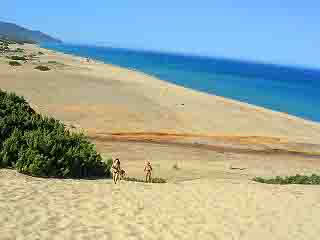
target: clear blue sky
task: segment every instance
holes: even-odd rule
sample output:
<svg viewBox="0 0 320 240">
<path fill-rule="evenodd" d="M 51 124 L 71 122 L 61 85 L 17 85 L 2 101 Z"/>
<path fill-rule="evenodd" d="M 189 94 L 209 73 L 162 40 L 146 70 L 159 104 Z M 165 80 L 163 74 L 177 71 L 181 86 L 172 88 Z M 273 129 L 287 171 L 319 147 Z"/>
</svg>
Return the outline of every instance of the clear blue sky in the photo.
<svg viewBox="0 0 320 240">
<path fill-rule="evenodd" d="M 320 68 L 320 0 L 270 0 L 266 1 L 252 0 L 200 0 L 196 1 L 180 0 L 163 0 L 159 1 L 143 0 L 121 0 L 117 1 L 105 0 L 68 0 L 42 1 L 3 0 L 1 4 L 1 15 L 0 20 L 12 22 L 36 30 L 45 32 L 69 42 L 96 44 L 96 43 L 121 47 L 152 49 L 250 60 L 254 60 L 284 64 L 301 65 Z"/>
</svg>

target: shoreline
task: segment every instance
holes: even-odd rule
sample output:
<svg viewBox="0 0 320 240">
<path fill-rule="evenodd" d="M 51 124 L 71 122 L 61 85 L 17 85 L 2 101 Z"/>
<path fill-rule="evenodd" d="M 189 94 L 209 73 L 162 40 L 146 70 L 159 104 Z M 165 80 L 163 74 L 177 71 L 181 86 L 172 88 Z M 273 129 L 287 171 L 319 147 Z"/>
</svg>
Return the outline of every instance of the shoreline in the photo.
<svg viewBox="0 0 320 240">
<path fill-rule="evenodd" d="M 269 113 L 280 114 L 284 117 L 287 117 L 288 119 L 295 120 L 301 120 L 308 124 L 320 126 L 320 120 L 319 122 L 304 118 L 284 112 L 279 111 L 268 108 L 261 106 L 245 102 L 240 101 L 235 99 L 229 98 L 223 96 L 210 93 L 198 90 L 191 88 L 185 87 L 157 77 L 153 75 L 139 70 L 139 69 L 124 67 L 117 65 L 105 62 L 91 57 L 85 57 L 80 55 L 68 53 L 65 53 L 61 51 L 55 50 L 53 50 L 49 48 L 44 48 L 37 44 L 36 46 L 40 49 L 45 49 L 43 50 L 51 51 L 54 53 L 61 54 L 77 58 L 81 58 L 84 62 L 86 58 L 89 58 L 94 63 L 111 66 L 129 71 L 138 73 L 147 77 L 155 79 L 159 81 L 162 81 L 170 85 L 182 88 L 187 90 L 197 92 L 195 93 L 205 94 L 211 96 L 213 96 L 220 99 L 220 100 L 229 102 L 233 104 L 240 104 L 238 105 L 258 110 L 268 111 Z M 316 70 L 314 69 L 309 69 L 312 70 Z"/>
<path fill-rule="evenodd" d="M 78 125 L 92 134 L 99 132 L 106 133 L 124 133 L 128 132 L 153 133 L 161 132 L 165 134 L 195 134 L 201 136 L 229 137 L 278 138 L 283 142 L 320 143 L 320 136 L 318 141 L 306 132 L 313 129 L 320 134 L 320 123 L 305 119 L 285 113 L 276 111 L 255 105 L 196 90 L 175 84 L 155 77 L 149 74 L 135 70 L 125 68 L 93 59 L 88 64 L 85 57 L 65 53 L 40 47 L 39 45 L 31 45 L 25 44 L 26 51 L 40 51 L 45 52 L 44 58 L 55 62 L 61 62 L 65 68 L 55 68 L 55 77 L 60 76 L 65 79 L 67 73 L 72 78 L 77 75 L 82 78 L 88 78 L 88 82 L 81 81 L 81 84 L 89 84 L 93 81 L 104 87 L 110 81 L 119 83 L 119 87 L 113 89 L 117 91 L 128 88 L 125 95 L 119 94 L 127 99 L 123 103 L 109 106 L 113 108 L 117 106 L 128 108 L 128 113 L 114 109 L 112 115 L 122 114 L 131 116 L 137 115 L 126 119 L 121 117 L 122 121 L 134 121 L 134 127 L 130 127 L 126 124 L 115 128 L 113 123 L 120 119 L 112 118 L 108 121 L 112 127 L 106 131 L 102 126 L 82 125 L 79 117 L 76 121 L 62 117 L 61 120 Z M 66 103 L 66 108 L 64 112 L 73 112 L 77 114 L 97 114 L 95 108 L 107 114 L 109 113 L 101 109 L 102 105 L 101 99 L 95 106 L 90 103 L 83 102 L 79 105 Z M 62 102 L 57 106 L 52 99 L 49 103 L 49 108 L 32 99 L 32 95 L 27 94 L 26 99 L 39 109 L 43 109 L 50 114 L 57 111 L 59 106 L 63 107 Z M 140 124 L 140 122 L 158 121 L 156 128 L 150 128 L 146 125 Z M 144 102 L 151 102 L 144 109 L 138 110 L 139 98 Z M 206 116 L 202 125 L 198 123 L 197 111 L 199 116 Z M 148 109 L 155 108 L 150 119 L 148 121 Z M 162 126 L 161 120 L 164 116 L 167 121 L 166 127 Z M 296 125 L 292 130 L 286 129 L 288 125 Z M 89 109 L 86 113 L 79 106 Z M 207 112 L 210 108 L 214 109 L 212 114 Z M 293 130 L 298 133 L 300 137 L 295 134 L 290 134 Z M 219 113 L 226 115 L 217 119 Z M 277 130 L 277 123 L 281 124 L 281 128 Z M 192 105 L 186 112 L 187 105 Z M 46 75 L 50 75 L 53 71 L 49 71 Z M 203 105 L 204 111 L 198 107 Z M 134 96 L 128 97 L 132 92 Z M 300 125 L 304 130 L 299 130 Z M 58 87 L 55 91 L 61 91 Z M 142 114 L 146 119 L 141 118 Z M 35 73 L 30 73 L 33 77 Z M 181 100 L 181 104 L 176 102 Z M 264 122 L 259 123 L 260 119 Z M 220 129 L 217 123 L 222 127 Z"/>
</svg>

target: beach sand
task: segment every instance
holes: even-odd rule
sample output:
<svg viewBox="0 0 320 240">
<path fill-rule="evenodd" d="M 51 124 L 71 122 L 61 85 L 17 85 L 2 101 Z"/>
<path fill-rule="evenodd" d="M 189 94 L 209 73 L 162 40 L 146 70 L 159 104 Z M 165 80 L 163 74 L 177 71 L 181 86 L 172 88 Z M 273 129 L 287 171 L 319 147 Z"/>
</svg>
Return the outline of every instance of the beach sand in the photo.
<svg viewBox="0 0 320 240">
<path fill-rule="evenodd" d="M 42 51 L 44 55 L 19 67 L 9 67 L 8 60 L 0 56 L 0 70 L 1 88 L 24 96 L 38 112 L 63 120 L 66 124 L 84 130 L 96 144 L 105 159 L 111 156 L 120 158 L 129 176 L 142 178 L 144 160 L 150 159 L 154 168 L 154 176 L 168 179 L 167 184 L 152 184 L 125 182 L 115 185 L 108 179 L 91 180 L 51 179 L 34 178 L 20 174 L 13 170 L 0 169 L 0 239 L 257 239 L 316 239 L 320 232 L 318 221 L 319 216 L 320 188 L 316 186 L 288 185 L 284 186 L 260 184 L 250 180 L 256 176 L 269 176 L 320 173 L 319 145 L 320 141 L 320 124 L 246 104 L 180 87 L 141 73 L 93 61 L 87 63 L 84 58 L 58 53 L 31 45 L 23 45 L 28 53 Z M 53 69 L 44 73 L 33 68 L 41 63 Z"/>
</svg>

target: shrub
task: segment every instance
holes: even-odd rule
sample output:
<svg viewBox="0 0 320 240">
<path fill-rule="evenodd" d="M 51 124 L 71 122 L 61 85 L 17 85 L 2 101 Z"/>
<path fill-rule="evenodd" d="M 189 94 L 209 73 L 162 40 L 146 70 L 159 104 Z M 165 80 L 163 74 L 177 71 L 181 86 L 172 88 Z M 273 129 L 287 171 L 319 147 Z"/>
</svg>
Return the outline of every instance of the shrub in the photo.
<svg viewBox="0 0 320 240">
<path fill-rule="evenodd" d="M 61 65 L 65 65 L 63 63 L 55 61 L 48 61 L 48 64 L 52 64 Z"/>
<path fill-rule="evenodd" d="M 58 66 L 65 66 L 65 64 L 60 62 L 54 61 L 48 61 L 48 64 L 50 64 Z"/>
<path fill-rule="evenodd" d="M 306 184 L 311 185 L 309 184 L 315 185 L 319 185 L 320 183 L 320 176 L 315 174 L 313 174 L 310 176 L 301 175 L 297 174 L 298 175 L 292 176 L 282 177 L 278 176 L 274 178 L 266 179 L 260 177 L 256 177 L 252 180 L 254 181 L 262 183 L 271 184 Z"/>
<path fill-rule="evenodd" d="M 44 53 L 40 51 L 37 53 L 40 55 L 44 55 Z"/>
<path fill-rule="evenodd" d="M 24 52 L 24 49 L 20 48 L 16 48 L 15 51 L 16 52 Z"/>
<path fill-rule="evenodd" d="M 23 60 L 23 61 L 28 59 L 22 56 L 11 56 L 10 59 L 15 60 Z"/>
<path fill-rule="evenodd" d="M 49 67 L 41 65 L 38 66 L 34 68 L 41 71 L 48 71 L 51 69 Z"/>
<path fill-rule="evenodd" d="M 9 61 L 9 65 L 12 66 L 22 66 L 22 64 L 20 62 L 16 61 Z"/>
<path fill-rule="evenodd" d="M 166 183 L 167 181 L 165 179 L 161 178 L 152 178 L 152 183 Z"/>
<path fill-rule="evenodd" d="M 104 163 L 99 153 L 97 153 L 94 146 L 83 133 L 73 133 L 66 129 L 63 123 L 53 118 L 44 117 L 36 113 L 23 98 L 11 93 L 7 93 L 0 90 L 0 167 L 11 167 L 16 168 L 19 172 L 35 176 L 48 177 L 74 177 L 78 178 L 85 177 L 110 177 L 110 168 L 108 168 L 108 163 Z"/>
</svg>

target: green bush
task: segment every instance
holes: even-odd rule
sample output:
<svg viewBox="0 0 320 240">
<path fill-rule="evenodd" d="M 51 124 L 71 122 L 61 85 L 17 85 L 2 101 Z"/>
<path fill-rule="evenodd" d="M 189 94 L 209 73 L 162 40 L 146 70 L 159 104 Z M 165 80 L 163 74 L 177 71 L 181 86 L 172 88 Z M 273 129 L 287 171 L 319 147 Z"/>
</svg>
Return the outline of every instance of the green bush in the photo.
<svg viewBox="0 0 320 240">
<path fill-rule="evenodd" d="M 44 55 L 44 53 L 40 51 L 37 53 L 40 55 Z"/>
<path fill-rule="evenodd" d="M 50 64 L 60 67 L 65 66 L 65 64 L 60 62 L 54 61 L 48 61 L 48 64 Z"/>
<path fill-rule="evenodd" d="M 34 176 L 51 177 L 71 177 L 75 178 L 90 177 L 110 177 L 110 172 L 109 163 L 103 162 L 100 154 L 96 152 L 95 147 L 83 133 L 74 133 L 66 129 L 63 123 L 53 118 L 44 117 L 36 113 L 23 98 L 0 90 L 0 167 L 10 167 L 15 168 L 20 172 Z"/>
<path fill-rule="evenodd" d="M 274 178 L 266 179 L 260 177 L 256 177 L 252 180 L 254 181 L 262 183 L 271 184 L 283 184 L 281 185 L 288 184 L 298 184 L 319 185 L 320 183 L 320 176 L 315 174 L 313 174 L 310 176 L 301 175 L 297 174 L 298 175 L 292 176 L 282 177 L 278 176 Z"/>
<path fill-rule="evenodd" d="M 63 63 L 55 61 L 48 61 L 48 64 L 63 65 L 65 65 Z"/>
<path fill-rule="evenodd" d="M 9 61 L 9 65 L 12 66 L 21 66 L 23 65 L 19 62 L 15 61 Z"/>
<path fill-rule="evenodd" d="M 24 52 L 24 49 L 20 48 L 17 48 L 13 51 L 21 53 Z"/>
<path fill-rule="evenodd" d="M 24 61 L 28 59 L 22 56 L 11 56 L 10 59 L 15 60 L 23 60 Z"/>
<path fill-rule="evenodd" d="M 51 69 L 49 67 L 41 65 L 38 66 L 34 68 L 41 71 L 48 71 Z"/>
<path fill-rule="evenodd" d="M 112 159 L 108 159 L 106 163 L 107 168 L 109 173 L 111 173 L 111 169 L 113 162 L 113 160 Z"/>
</svg>

